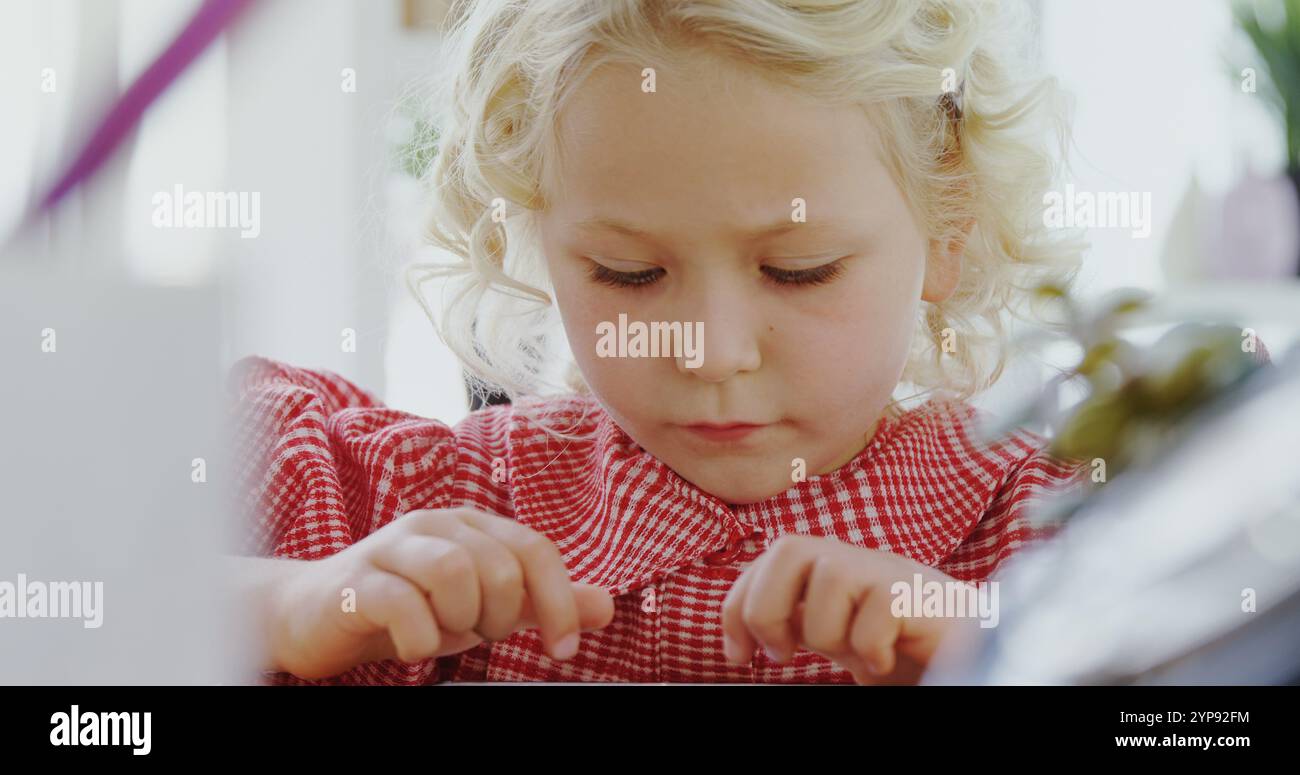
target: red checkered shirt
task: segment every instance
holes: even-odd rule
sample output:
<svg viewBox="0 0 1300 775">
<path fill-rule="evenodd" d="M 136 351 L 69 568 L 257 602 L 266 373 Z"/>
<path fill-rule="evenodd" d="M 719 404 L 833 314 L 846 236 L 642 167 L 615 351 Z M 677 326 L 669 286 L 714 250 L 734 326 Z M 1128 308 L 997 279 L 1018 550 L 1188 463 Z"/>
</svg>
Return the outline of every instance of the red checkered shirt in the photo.
<svg viewBox="0 0 1300 775">
<path fill-rule="evenodd" d="M 450 681 L 565 681 L 853 683 L 852 674 L 813 652 L 801 650 L 787 664 L 772 663 L 760 649 L 748 666 L 730 665 L 723 656 L 719 610 L 726 594 L 743 569 L 781 535 L 792 533 L 830 537 L 862 547 L 897 553 L 969 582 L 986 579 L 1018 548 L 1042 534 L 1028 520 L 1029 507 L 1042 492 L 1072 487 L 1084 480 L 1081 467 L 1048 456 L 1043 438 L 1022 430 L 990 444 L 977 440 L 977 411 L 963 403 L 931 403 L 883 421 L 866 449 L 833 473 L 811 477 L 762 502 L 732 507 L 690 484 L 634 442 L 591 397 L 572 395 L 553 399 L 562 416 L 582 417 L 580 441 L 557 439 L 506 405 L 475 411 L 454 426 L 393 409 L 339 375 L 252 356 L 237 363 L 231 373 L 235 441 L 243 460 L 238 482 L 239 506 L 249 517 L 245 553 L 311 561 L 336 553 L 411 510 L 471 507 L 513 519 L 547 536 L 559 548 L 573 580 L 605 587 L 615 599 L 615 619 L 604 629 L 583 634 L 579 654 L 566 662 L 546 657 L 536 631 L 517 632 L 503 641 L 483 643 L 461 654 L 411 663 L 392 660 L 363 664 L 328 680 L 308 681 L 283 673 L 265 673 L 266 682 L 413 685 Z"/>
</svg>

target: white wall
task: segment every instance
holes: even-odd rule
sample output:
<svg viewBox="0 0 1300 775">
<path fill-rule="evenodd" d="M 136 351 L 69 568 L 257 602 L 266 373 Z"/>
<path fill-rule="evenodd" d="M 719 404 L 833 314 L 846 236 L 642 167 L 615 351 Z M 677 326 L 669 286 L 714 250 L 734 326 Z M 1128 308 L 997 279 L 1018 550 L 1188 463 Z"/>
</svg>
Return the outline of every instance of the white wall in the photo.
<svg viewBox="0 0 1300 775">
<path fill-rule="evenodd" d="M 264 231 L 258 239 L 232 244 L 228 260 L 231 306 L 227 320 L 230 360 L 254 352 L 300 365 L 335 370 L 399 408 L 453 422 L 468 412 L 458 366 L 410 301 L 397 270 L 409 257 L 410 242 L 418 222 L 411 191 L 389 174 L 396 102 L 413 79 L 434 77 L 428 66 L 437 50 L 436 33 L 401 28 L 398 2 L 357 3 L 350 0 L 282 0 L 262 6 L 231 35 L 229 92 L 231 188 L 262 191 Z M 342 351 L 340 333 L 345 327 L 356 330 L 356 353 Z M 355 93 L 342 90 L 344 68 L 355 71 Z"/>
<path fill-rule="evenodd" d="M 356 66 L 358 4 L 345 0 L 286 0 L 258 5 L 229 36 L 228 107 L 229 163 L 227 185 L 231 190 L 261 192 L 261 234 L 256 239 L 227 241 L 225 280 L 229 285 L 226 325 L 230 359 L 254 352 L 300 365 L 334 370 L 375 389 L 380 389 L 380 345 L 375 318 L 365 316 L 365 301 L 374 291 L 359 263 L 361 210 L 367 201 L 360 187 L 359 95 L 342 91 L 342 68 Z M 348 327 L 356 331 L 356 352 L 344 352 L 341 332 Z"/>
</svg>

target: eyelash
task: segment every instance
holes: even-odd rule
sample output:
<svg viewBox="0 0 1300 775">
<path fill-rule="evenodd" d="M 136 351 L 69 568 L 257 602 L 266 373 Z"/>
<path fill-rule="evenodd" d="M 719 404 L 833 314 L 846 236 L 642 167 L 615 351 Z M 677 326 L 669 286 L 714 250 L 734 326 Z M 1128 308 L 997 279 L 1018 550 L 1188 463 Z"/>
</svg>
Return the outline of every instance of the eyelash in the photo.
<svg viewBox="0 0 1300 775">
<path fill-rule="evenodd" d="M 762 267 L 763 274 L 772 282 L 781 286 L 813 286 L 826 284 L 839 277 L 843 270 L 842 258 L 833 262 L 805 270 L 789 270 L 772 267 Z M 661 267 L 637 272 L 618 272 L 592 260 L 589 275 L 593 281 L 616 288 L 638 288 L 654 284 L 665 272 Z"/>
</svg>

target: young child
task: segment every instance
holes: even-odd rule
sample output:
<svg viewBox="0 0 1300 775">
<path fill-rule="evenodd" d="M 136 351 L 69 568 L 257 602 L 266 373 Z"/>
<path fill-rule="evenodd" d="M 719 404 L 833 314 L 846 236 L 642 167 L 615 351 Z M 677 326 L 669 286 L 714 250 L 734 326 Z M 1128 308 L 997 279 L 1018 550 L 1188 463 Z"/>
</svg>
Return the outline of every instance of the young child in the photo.
<svg viewBox="0 0 1300 775">
<path fill-rule="evenodd" d="M 391 409 L 338 375 L 250 357 L 235 367 L 239 440 L 249 455 L 240 490 L 255 521 L 237 579 L 255 604 L 269 680 L 277 683 L 424 684 L 440 681 L 916 682 L 955 618 L 898 615 L 891 605 L 895 582 L 985 580 L 1035 534 L 1025 515 L 1036 493 L 1079 480 L 1079 467 L 1049 457 L 1044 439 L 1027 432 L 983 443 L 968 398 L 998 378 L 1004 361 L 1002 323 L 1040 279 L 1069 282 L 1079 248 L 1045 229 L 1040 206 L 1055 169 L 1044 131 L 1060 121 L 1051 81 L 1021 82 L 1020 34 L 1032 25 L 1003 4 L 978 0 L 802 2 L 791 0 L 481 0 L 457 6 L 446 50 L 430 238 L 458 261 L 414 267 L 412 288 L 472 374 L 513 402 L 477 410 L 454 427 Z M 645 342 L 612 341 L 654 322 L 668 357 L 642 357 Z M 451 285 L 438 318 L 419 290 L 433 276 Z M 904 408 L 907 388 L 930 401 Z"/>
</svg>

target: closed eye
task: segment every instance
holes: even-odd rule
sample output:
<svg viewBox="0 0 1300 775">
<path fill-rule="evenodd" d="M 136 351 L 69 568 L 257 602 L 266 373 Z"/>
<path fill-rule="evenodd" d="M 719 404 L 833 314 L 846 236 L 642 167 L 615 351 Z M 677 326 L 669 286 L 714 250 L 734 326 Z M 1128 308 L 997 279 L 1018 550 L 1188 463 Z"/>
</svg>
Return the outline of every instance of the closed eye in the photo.
<svg viewBox="0 0 1300 775">
<path fill-rule="evenodd" d="M 589 276 L 596 282 L 614 287 L 625 288 L 633 288 L 652 284 L 658 280 L 666 271 L 658 267 L 646 270 L 631 272 L 617 271 L 597 262 L 590 262 Z"/>
<path fill-rule="evenodd" d="M 779 286 L 813 286 L 829 283 L 841 275 L 843 271 L 842 259 L 811 268 L 796 270 L 764 265 L 759 269 L 769 281 Z M 590 261 L 589 276 L 593 281 L 616 288 L 639 288 L 657 283 L 668 272 L 659 267 L 632 272 L 615 270 L 595 261 Z"/>
<path fill-rule="evenodd" d="M 768 266 L 763 266 L 761 270 L 771 281 L 779 285 L 819 285 L 831 282 L 843 272 L 842 259 L 808 269 L 794 270 Z"/>
</svg>

